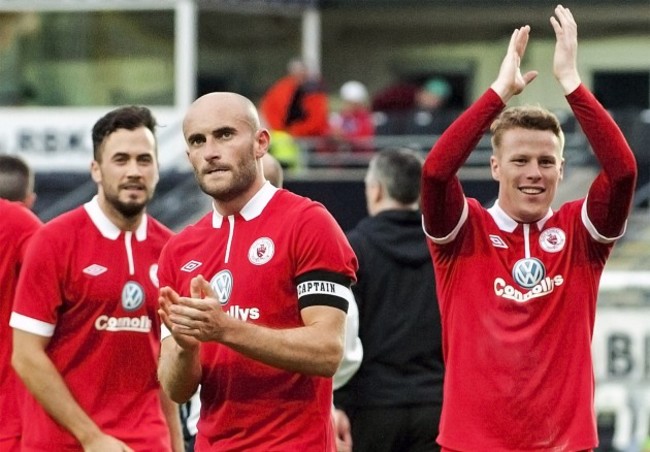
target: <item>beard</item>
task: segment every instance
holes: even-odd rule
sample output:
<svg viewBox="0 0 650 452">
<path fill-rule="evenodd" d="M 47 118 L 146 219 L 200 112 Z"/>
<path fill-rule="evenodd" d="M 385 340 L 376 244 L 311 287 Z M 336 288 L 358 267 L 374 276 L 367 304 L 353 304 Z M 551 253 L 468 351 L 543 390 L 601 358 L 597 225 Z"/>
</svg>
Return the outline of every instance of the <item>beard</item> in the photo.
<svg viewBox="0 0 650 452">
<path fill-rule="evenodd" d="M 105 198 L 108 203 L 126 219 L 131 219 L 141 214 L 144 210 L 148 201 L 147 199 L 143 202 L 133 201 L 129 201 L 125 202 L 120 200 L 117 196 L 111 194 L 105 193 Z"/>
<path fill-rule="evenodd" d="M 219 184 L 215 185 L 210 184 L 199 170 L 195 168 L 195 176 L 202 191 L 216 200 L 222 202 L 228 202 L 236 198 L 247 191 L 249 187 L 253 184 L 257 176 L 257 169 L 255 159 L 249 161 L 243 160 L 238 162 L 237 166 L 231 169 L 232 181 L 225 186 Z"/>
</svg>

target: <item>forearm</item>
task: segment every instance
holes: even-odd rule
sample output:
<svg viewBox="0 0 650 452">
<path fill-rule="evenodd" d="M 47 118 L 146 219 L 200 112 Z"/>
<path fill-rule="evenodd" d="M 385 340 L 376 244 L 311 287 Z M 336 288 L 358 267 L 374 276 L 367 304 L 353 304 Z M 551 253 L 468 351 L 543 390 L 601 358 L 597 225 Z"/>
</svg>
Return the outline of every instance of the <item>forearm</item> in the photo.
<svg viewBox="0 0 650 452">
<path fill-rule="evenodd" d="M 250 358 L 281 369 L 305 374 L 332 377 L 336 371 L 341 361 L 344 347 L 344 331 L 345 313 L 341 310 L 334 318 L 315 323 L 302 327 L 287 329 L 273 329 L 233 319 L 224 330 L 220 342 Z M 305 309 L 335 309 L 333 308 L 311 307 Z"/>
<path fill-rule="evenodd" d="M 636 172 L 636 164 L 634 155 L 620 129 L 605 109 L 587 88 L 582 85 L 567 96 L 571 108 L 604 171 L 613 179 L 627 177 L 631 174 Z"/>
<path fill-rule="evenodd" d="M 183 403 L 190 399 L 197 389 L 199 385 L 201 376 L 201 368 L 198 349 L 185 350 L 178 346 L 172 336 L 162 340 L 161 349 L 161 353 L 158 366 L 158 378 L 164 391 L 172 401 L 179 403 Z"/>
<path fill-rule="evenodd" d="M 602 106 L 584 86 L 580 86 L 567 97 L 573 111 L 593 150 L 595 155 L 601 166 L 602 170 L 595 182 L 591 186 L 588 197 L 588 214 L 597 230 L 606 237 L 619 236 L 630 209 L 636 183 L 637 172 L 635 159 L 633 153 L 616 123 Z"/>
<path fill-rule="evenodd" d="M 472 106 L 457 118 L 454 122 L 441 136 L 431 150 L 425 161 L 422 176 L 421 204 L 427 233 L 435 237 L 445 237 L 457 224 L 463 209 L 464 197 L 461 185 L 456 175 L 479 142 L 495 117 L 500 113 L 504 105 L 497 93 L 490 89 L 483 94 Z"/>
<path fill-rule="evenodd" d="M 59 424 L 67 430 L 83 445 L 91 442 L 102 434 L 101 430 L 77 403 L 59 372 L 44 351 L 31 351 L 20 353 L 14 353 L 13 366 L 29 391 L 49 415 Z"/>
<path fill-rule="evenodd" d="M 162 389 L 160 392 L 160 397 L 162 410 L 168 425 L 173 452 L 184 452 L 184 441 L 180 419 L 179 406 L 168 397 Z"/>
</svg>

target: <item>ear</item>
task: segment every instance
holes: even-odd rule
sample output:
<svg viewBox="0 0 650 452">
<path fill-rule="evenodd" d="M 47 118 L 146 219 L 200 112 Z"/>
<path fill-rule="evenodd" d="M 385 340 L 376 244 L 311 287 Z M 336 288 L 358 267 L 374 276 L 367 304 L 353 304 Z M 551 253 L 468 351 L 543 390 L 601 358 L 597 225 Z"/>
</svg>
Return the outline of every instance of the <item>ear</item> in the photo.
<svg viewBox="0 0 650 452">
<path fill-rule="evenodd" d="M 24 201 L 25 206 L 30 209 L 32 209 L 35 203 L 37 196 L 37 194 L 33 192 L 29 194 L 28 194 Z"/>
<path fill-rule="evenodd" d="M 258 159 L 262 158 L 262 156 L 268 152 L 270 145 L 271 139 L 269 131 L 266 129 L 259 129 L 256 133 L 256 142 L 257 144 L 255 154 Z"/>
<path fill-rule="evenodd" d="M 559 175 L 559 179 L 560 181 L 563 180 L 564 171 L 565 165 L 565 160 L 563 157 L 562 160 L 560 164 Z"/>
<path fill-rule="evenodd" d="M 101 173 L 100 164 L 95 160 L 94 159 L 91 163 L 91 176 L 94 182 L 99 183 L 102 181 L 102 177 Z"/>
<path fill-rule="evenodd" d="M 490 163 L 491 173 L 493 180 L 498 181 L 500 176 L 499 173 L 499 168 L 500 170 L 498 159 L 494 156 L 496 155 L 492 155 L 490 158 Z"/>
<path fill-rule="evenodd" d="M 382 185 L 377 181 L 373 181 L 368 184 L 368 194 L 369 200 L 373 203 L 371 204 L 376 204 L 380 202 L 384 196 L 383 189 Z"/>
</svg>

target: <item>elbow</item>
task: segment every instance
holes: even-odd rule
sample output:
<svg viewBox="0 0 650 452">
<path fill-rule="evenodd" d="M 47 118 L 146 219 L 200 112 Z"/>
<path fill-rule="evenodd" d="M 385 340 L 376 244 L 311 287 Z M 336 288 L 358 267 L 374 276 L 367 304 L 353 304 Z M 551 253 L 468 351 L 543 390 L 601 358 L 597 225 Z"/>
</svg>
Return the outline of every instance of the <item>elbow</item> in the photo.
<svg viewBox="0 0 650 452">
<path fill-rule="evenodd" d="M 190 400 L 198 388 L 198 384 L 193 390 L 189 387 L 181 387 L 170 382 L 168 379 L 163 376 L 162 377 L 159 371 L 158 376 L 160 384 L 163 391 L 167 396 L 171 400 L 176 403 L 182 404 Z"/>
<path fill-rule="evenodd" d="M 24 380 L 24 376 L 28 373 L 28 368 L 29 366 L 26 360 L 27 357 L 21 351 L 14 347 L 11 357 L 11 365 L 16 373 L 20 378 L 22 380 Z"/>
</svg>

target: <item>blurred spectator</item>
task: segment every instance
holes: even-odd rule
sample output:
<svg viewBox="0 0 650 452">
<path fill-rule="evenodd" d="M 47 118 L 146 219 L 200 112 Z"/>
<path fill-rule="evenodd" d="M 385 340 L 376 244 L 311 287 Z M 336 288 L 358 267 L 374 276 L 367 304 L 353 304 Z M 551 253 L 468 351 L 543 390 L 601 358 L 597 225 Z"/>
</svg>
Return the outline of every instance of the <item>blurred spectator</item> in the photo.
<svg viewBox="0 0 650 452">
<path fill-rule="evenodd" d="M 282 168 L 296 168 L 300 166 L 301 160 L 301 154 L 302 150 L 300 146 L 293 136 L 287 132 L 282 130 L 270 130 L 271 140 L 269 151 L 270 154 L 278 160 Z"/>
<path fill-rule="evenodd" d="M 410 82 L 401 82 L 391 85 L 377 93 L 372 100 L 372 111 L 395 111 L 424 110 L 432 110 L 444 107 L 452 92 L 451 86 L 448 81 L 441 77 L 434 77 L 422 84 L 418 84 Z"/>
<path fill-rule="evenodd" d="M 436 110 L 444 107 L 451 94 L 451 87 L 445 79 L 438 77 L 428 80 L 416 93 L 415 105 L 417 109 L 426 110 Z"/>
<path fill-rule="evenodd" d="M 388 87 L 377 94 L 372 103 L 372 108 L 375 112 L 375 119 L 377 127 L 376 134 L 391 135 L 410 134 L 414 135 L 440 133 L 449 125 L 451 119 L 445 114 L 452 92 L 451 84 L 443 77 L 434 77 L 419 85 L 411 83 L 399 83 Z"/>
<path fill-rule="evenodd" d="M 287 66 L 288 74 L 271 86 L 261 99 L 260 110 L 264 120 L 270 129 L 285 131 L 295 137 L 316 137 L 325 135 L 328 131 L 328 118 L 329 110 L 327 94 L 323 88 L 319 74 L 311 73 L 303 61 L 296 59 L 292 59 Z"/>
<path fill-rule="evenodd" d="M 351 424 L 352 440 L 355 452 L 439 451 L 436 441 L 442 403 L 444 369 L 441 340 L 441 324 L 432 262 L 421 222 L 421 214 L 418 207 L 422 161 L 417 152 L 404 148 L 390 148 L 377 152 L 371 160 L 365 178 L 365 191 L 368 215 L 347 236 L 359 262 L 357 284 L 352 287 L 359 310 L 359 334 L 364 350 L 361 367 L 348 383 L 335 392 L 335 405 L 347 414 Z"/>
<path fill-rule="evenodd" d="M 360 81 L 348 81 L 341 86 L 340 91 L 340 97 L 343 102 L 340 111 L 331 115 L 330 120 L 330 128 L 331 134 L 334 139 L 339 144 L 338 149 L 357 151 L 372 151 L 373 147 L 372 140 L 374 136 L 374 124 L 371 112 L 369 108 L 369 100 L 367 88 Z"/>
<path fill-rule="evenodd" d="M 31 209 L 35 203 L 36 195 L 34 192 L 34 174 L 30 167 L 19 157 L 11 155 L 0 155 L 0 198 L 23 203 L 27 207 Z"/>
</svg>

